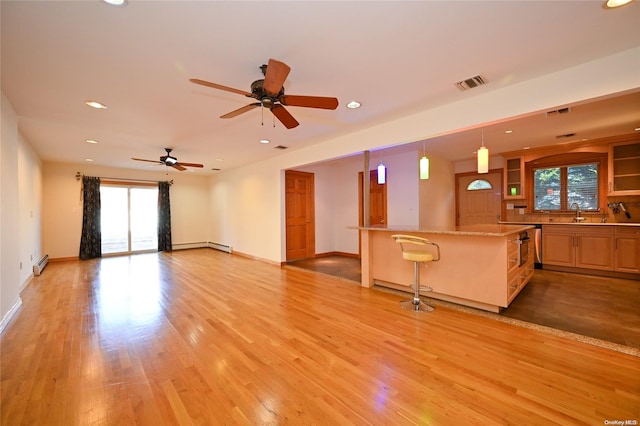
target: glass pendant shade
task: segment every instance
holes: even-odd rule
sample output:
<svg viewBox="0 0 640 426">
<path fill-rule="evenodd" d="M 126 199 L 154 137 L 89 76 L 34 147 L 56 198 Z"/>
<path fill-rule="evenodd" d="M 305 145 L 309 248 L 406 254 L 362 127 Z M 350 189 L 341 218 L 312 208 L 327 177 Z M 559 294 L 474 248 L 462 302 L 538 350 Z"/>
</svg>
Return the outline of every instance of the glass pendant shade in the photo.
<svg viewBox="0 0 640 426">
<path fill-rule="evenodd" d="M 489 159 L 489 153 L 486 147 L 483 146 L 478 149 L 477 154 L 477 173 L 488 173 Z"/>
<path fill-rule="evenodd" d="M 377 168 L 377 174 L 378 184 L 385 184 L 386 182 L 386 167 L 381 163 Z"/>
<path fill-rule="evenodd" d="M 419 160 L 419 165 L 420 179 L 423 180 L 429 179 L 429 159 L 425 156 L 424 156 Z"/>
</svg>

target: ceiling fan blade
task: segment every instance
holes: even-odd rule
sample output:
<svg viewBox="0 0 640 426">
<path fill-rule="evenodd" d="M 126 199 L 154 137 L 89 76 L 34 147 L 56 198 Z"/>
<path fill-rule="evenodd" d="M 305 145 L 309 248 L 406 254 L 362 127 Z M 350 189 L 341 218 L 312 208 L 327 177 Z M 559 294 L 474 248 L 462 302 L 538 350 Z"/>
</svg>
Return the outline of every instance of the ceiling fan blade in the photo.
<svg viewBox="0 0 640 426">
<path fill-rule="evenodd" d="M 183 166 L 179 163 L 174 163 L 176 164 L 170 165 L 170 166 L 180 171 L 183 171 L 188 170 L 184 167 L 181 167 Z"/>
<path fill-rule="evenodd" d="M 135 158 L 132 157 L 132 160 L 148 162 L 159 164 L 164 164 L 163 162 L 155 160 L 149 160 L 145 159 Z"/>
<path fill-rule="evenodd" d="M 300 124 L 282 105 L 277 104 L 272 107 L 271 110 L 278 120 L 288 129 L 294 128 Z"/>
<path fill-rule="evenodd" d="M 232 118 L 249 111 L 257 107 L 261 106 L 260 102 L 256 103 L 254 103 L 246 105 L 240 108 L 223 115 L 219 118 Z"/>
<path fill-rule="evenodd" d="M 265 80 L 264 78 L 263 88 L 266 93 L 272 96 L 277 96 L 282 88 L 285 81 L 290 71 L 290 67 L 284 63 L 270 58 L 266 70 Z"/>
<path fill-rule="evenodd" d="M 333 97 L 304 96 L 292 95 L 285 95 L 280 97 L 280 102 L 284 105 L 289 106 L 293 106 L 315 108 L 327 109 L 334 110 L 338 107 L 338 99 Z"/>
<path fill-rule="evenodd" d="M 192 167 L 203 168 L 203 166 L 202 164 L 194 163 L 190 163 L 180 162 L 175 164 L 185 167 Z"/>
<path fill-rule="evenodd" d="M 248 97 L 253 97 L 252 93 L 242 90 L 233 88 L 210 82 L 198 79 L 190 79 L 189 81 L 193 83 L 209 87 L 238 94 L 244 95 Z"/>
</svg>

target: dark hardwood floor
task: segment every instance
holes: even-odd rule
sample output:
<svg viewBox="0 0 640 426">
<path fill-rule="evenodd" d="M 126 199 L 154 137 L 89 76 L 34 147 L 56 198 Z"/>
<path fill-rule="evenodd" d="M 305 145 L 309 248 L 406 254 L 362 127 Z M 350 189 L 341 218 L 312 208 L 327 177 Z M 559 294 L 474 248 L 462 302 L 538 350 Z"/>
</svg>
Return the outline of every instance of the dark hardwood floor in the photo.
<svg viewBox="0 0 640 426">
<path fill-rule="evenodd" d="M 536 270 L 531 281 L 512 303 L 509 308 L 502 311 L 501 316 L 560 330 L 635 348 L 640 348 L 640 281 L 595 276 L 543 270 Z M 290 265 L 360 282 L 360 266 L 359 259 L 345 256 L 334 255 L 292 262 Z"/>
</svg>

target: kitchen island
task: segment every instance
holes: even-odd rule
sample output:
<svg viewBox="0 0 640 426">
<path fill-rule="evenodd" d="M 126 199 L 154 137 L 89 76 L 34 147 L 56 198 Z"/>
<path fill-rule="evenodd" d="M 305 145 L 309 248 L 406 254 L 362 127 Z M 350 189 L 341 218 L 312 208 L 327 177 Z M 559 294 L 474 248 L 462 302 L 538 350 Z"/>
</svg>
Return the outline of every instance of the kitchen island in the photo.
<svg viewBox="0 0 640 426">
<path fill-rule="evenodd" d="M 533 245 L 525 243 L 521 252 L 521 239 L 524 233 L 530 237 L 533 225 L 512 225 L 488 224 L 484 225 L 472 225 L 450 228 L 427 228 L 377 225 L 359 228 L 361 237 L 361 259 L 362 287 L 378 285 L 413 293 L 413 263 L 402 259 L 401 248 L 390 236 L 396 234 L 407 234 L 426 238 L 440 246 L 441 261 L 430 263 L 428 268 L 420 266 L 421 284 L 431 286 L 433 291 L 424 294 L 430 297 L 493 312 L 506 308 L 527 283 L 533 274 Z"/>
</svg>

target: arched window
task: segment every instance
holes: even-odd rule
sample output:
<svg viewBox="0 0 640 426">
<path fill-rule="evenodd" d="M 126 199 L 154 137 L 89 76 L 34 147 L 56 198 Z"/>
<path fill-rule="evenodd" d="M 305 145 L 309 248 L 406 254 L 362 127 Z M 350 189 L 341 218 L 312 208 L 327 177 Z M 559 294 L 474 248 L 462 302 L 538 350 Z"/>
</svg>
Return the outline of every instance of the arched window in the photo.
<svg viewBox="0 0 640 426">
<path fill-rule="evenodd" d="M 486 180 L 482 179 L 477 179 L 469 183 L 469 184 L 466 189 L 469 191 L 492 189 L 492 186 L 490 182 Z"/>
</svg>

